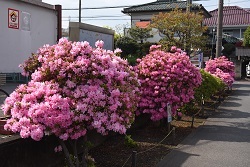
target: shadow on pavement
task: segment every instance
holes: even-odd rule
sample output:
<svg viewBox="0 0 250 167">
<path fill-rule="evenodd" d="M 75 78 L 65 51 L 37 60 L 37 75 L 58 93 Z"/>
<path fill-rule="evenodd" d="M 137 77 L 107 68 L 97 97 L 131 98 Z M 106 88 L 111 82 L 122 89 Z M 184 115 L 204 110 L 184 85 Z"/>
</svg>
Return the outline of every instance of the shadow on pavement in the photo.
<svg viewBox="0 0 250 167">
<path fill-rule="evenodd" d="M 244 112 L 237 110 L 228 109 L 222 108 L 224 109 L 219 109 L 224 111 L 215 112 L 209 117 L 211 118 L 248 118 L 250 117 L 250 113 Z"/>
<path fill-rule="evenodd" d="M 192 154 L 176 150 L 171 151 L 175 154 L 171 154 L 168 158 L 169 159 L 177 158 L 172 155 L 178 155 L 178 161 L 172 161 L 164 160 L 165 158 L 156 166 L 159 167 L 180 167 L 183 163 L 184 162 L 191 156 L 199 156 L 201 155 L 193 154 Z"/>
</svg>

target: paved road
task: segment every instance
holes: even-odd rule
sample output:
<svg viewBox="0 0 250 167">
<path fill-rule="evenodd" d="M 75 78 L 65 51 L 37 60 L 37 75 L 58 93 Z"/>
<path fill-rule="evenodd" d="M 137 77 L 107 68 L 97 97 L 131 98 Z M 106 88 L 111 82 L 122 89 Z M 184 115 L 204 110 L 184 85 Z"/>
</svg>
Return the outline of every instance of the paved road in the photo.
<svg viewBox="0 0 250 167">
<path fill-rule="evenodd" d="M 233 91 L 231 95 L 222 103 L 217 112 L 206 121 L 205 125 L 199 128 L 193 133 L 184 140 L 178 149 L 174 150 L 165 157 L 156 167 L 250 167 L 250 81 L 236 81 L 233 87 Z"/>
</svg>

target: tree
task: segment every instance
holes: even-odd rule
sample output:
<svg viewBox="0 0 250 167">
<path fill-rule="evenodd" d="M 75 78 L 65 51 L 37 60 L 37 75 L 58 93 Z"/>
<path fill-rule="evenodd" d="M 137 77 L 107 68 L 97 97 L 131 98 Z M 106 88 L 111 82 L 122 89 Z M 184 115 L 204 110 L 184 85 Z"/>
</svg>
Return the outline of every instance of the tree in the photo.
<svg viewBox="0 0 250 167">
<path fill-rule="evenodd" d="M 116 41 L 116 42 L 115 46 L 120 49 L 122 50 L 121 57 L 127 57 L 128 55 L 132 55 L 136 54 L 139 48 L 139 46 L 137 42 L 133 39 L 129 37 L 125 36 L 120 38 Z"/>
<path fill-rule="evenodd" d="M 248 46 L 250 46 L 250 26 L 249 26 L 244 33 L 244 44 L 243 42 L 244 46 L 250 47 Z"/>
<path fill-rule="evenodd" d="M 129 31 L 128 31 L 131 37 L 132 38 L 137 41 L 140 41 L 141 43 L 148 38 L 152 37 L 153 35 L 150 34 L 150 33 L 152 29 L 152 28 L 149 27 L 145 28 L 141 28 L 137 26 L 130 28 Z"/>
<path fill-rule="evenodd" d="M 160 45 L 152 45 L 150 48 L 150 53 L 137 62 L 140 62 L 136 67 L 138 75 L 141 85 L 141 96 L 144 98 L 140 98 L 139 107 L 141 113 L 148 113 L 151 115 L 151 119 L 154 121 L 160 120 L 168 117 L 166 109 L 168 103 L 172 105 L 172 115 L 176 115 L 176 110 L 194 98 L 194 89 L 200 85 L 202 80 L 201 75 L 198 68 L 195 67 L 190 61 L 189 57 L 183 52 L 175 47 L 172 47 L 172 53 L 168 52 L 165 52 L 160 49 Z"/>
<path fill-rule="evenodd" d="M 236 48 L 234 44 L 228 43 L 223 46 L 224 48 L 222 51 L 223 55 L 227 56 L 228 57 L 229 57 L 235 52 Z"/>
<path fill-rule="evenodd" d="M 20 85 L 6 100 L 2 108 L 5 114 L 11 116 L 4 128 L 14 132 L 20 132 L 20 137 L 25 138 L 30 137 L 37 141 L 41 140 L 45 135 L 53 135 L 58 137 L 61 147 L 56 149 L 58 151 L 63 150 L 67 160 L 69 167 L 78 167 L 87 166 L 86 161 L 86 149 L 82 149 L 84 153 L 81 159 L 78 157 L 77 144 L 82 137 L 85 142 L 87 133 L 91 130 L 95 130 L 102 135 L 106 135 L 111 131 L 117 132 L 123 135 L 134 121 L 136 107 L 139 100 L 139 82 L 136 75 L 126 61 L 118 56 L 116 56 L 117 50 L 113 52 L 111 51 L 102 49 L 103 41 L 96 41 L 96 48 L 92 48 L 88 42 L 71 42 L 64 38 L 59 40 L 58 44 L 52 46 L 46 45 L 38 50 L 38 54 L 32 57 L 21 66 L 24 70 L 24 74 L 31 77 L 31 81 L 27 84 Z M 65 142 L 70 143 L 71 149 L 68 148 Z"/>
<path fill-rule="evenodd" d="M 202 26 L 203 16 L 201 13 L 197 13 L 189 12 L 185 13 L 178 9 L 176 9 L 172 11 L 167 13 L 160 13 L 157 15 L 153 16 L 152 21 L 151 27 L 154 28 L 158 29 L 160 33 L 164 35 L 164 39 L 161 42 L 167 50 L 169 50 L 171 46 L 176 46 L 185 50 L 185 51 L 189 51 L 191 48 L 196 49 L 204 49 L 207 42 L 207 37 L 203 35 L 206 32 L 207 28 L 206 26 Z"/>
</svg>

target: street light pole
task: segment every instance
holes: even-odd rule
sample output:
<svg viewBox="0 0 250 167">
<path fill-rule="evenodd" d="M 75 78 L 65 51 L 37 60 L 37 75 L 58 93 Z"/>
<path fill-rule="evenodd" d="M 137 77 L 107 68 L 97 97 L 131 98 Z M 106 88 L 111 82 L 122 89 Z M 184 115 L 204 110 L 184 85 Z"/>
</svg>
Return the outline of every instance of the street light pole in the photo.
<svg viewBox="0 0 250 167">
<path fill-rule="evenodd" d="M 79 0 L 79 23 L 81 23 L 81 0 Z"/>
<path fill-rule="evenodd" d="M 219 0 L 218 15 L 218 20 L 217 18 L 218 22 L 217 33 L 216 50 L 216 58 L 220 57 L 221 56 L 222 46 L 222 32 L 223 24 L 222 26 L 223 20 L 223 0 Z"/>
</svg>

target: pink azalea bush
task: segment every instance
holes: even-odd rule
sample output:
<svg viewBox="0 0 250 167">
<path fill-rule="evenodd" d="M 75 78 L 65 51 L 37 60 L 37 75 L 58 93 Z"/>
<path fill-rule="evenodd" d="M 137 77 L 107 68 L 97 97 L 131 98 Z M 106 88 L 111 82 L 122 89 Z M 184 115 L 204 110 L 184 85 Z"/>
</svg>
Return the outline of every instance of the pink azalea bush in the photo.
<svg viewBox="0 0 250 167">
<path fill-rule="evenodd" d="M 39 49 L 38 53 L 34 55 L 21 65 L 24 69 L 23 74 L 27 76 L 31 76 L 31 81 L 26 85 L 20 85 L 6 100 L 2 108 L 5 114 L 12 115 L 3 128 L 15 132 L 19 132 L 22 138 L 30 137 L 35 140 L 40 141 L 44 135 L 50 134 L 54 134 L 64 141 L 70 139 L 77 139 L 82 136 L 85 136 L 89 130 L 94 129 L 105 136 L 110 130 L 124 134 L 134 120 L 135 112 L 139 98 L 139 82 L 136 74 L 128 64 L 127 61 L 115 55 L 121 50 L 112 51 L 102 49 L 103 41 L 96 41 L 96 48 L 92 48 L 88 42 L 71 42 L 64 38 L 61 38 L 58 44 L 52 46 L 46 45 Z"/>
<path fill-rule="evenodd" d="M 234 78 L 229 74 L 231 73 L 226 73 L 221 70 L 222 69 L 217 68 L 214 74 L 212 75 L 214 75 L 222 80 L 224 84 L 228 86 L 229 87 L 231 87 L 234 81 Z"/>
<path fill-rule="evenodd" d="M 235 69 L 234 63 L 230 61 L 224 56 L 220 56 L 222 57 L 216 58 L 213 60 L 211 59 L 208 61 L 206 63 L 205 71 L 209 72 L 220 78 L 226 85 L 230 87 L 234 81 L 235 73 L 234 69 Z"/>
<path fill-rule="evenodd" d="M 159 45 L 153 45 L 150 49 L 150 53 L 143 58 L 138 60 L 139 64 L 136 68 L 141 85 L 141 95 L 142 97 L 139 103 L 140 112 L 145 113 L 151 114 L 151 119 L 155 121 L 168 117 L 166 109 L 167 104 L 170 103 L 172 106 L 172 114 L 176 116 L 176 110 L 194 98 L 194 89 L 200 85 L 202 80 L 201 75 L 198 68 L 197 68 L 190 62 L 189 58 L 186 54 L 176 47 L 172 47 L 171 53 L 167 52 L 161 51 Z"/>
</svg>

